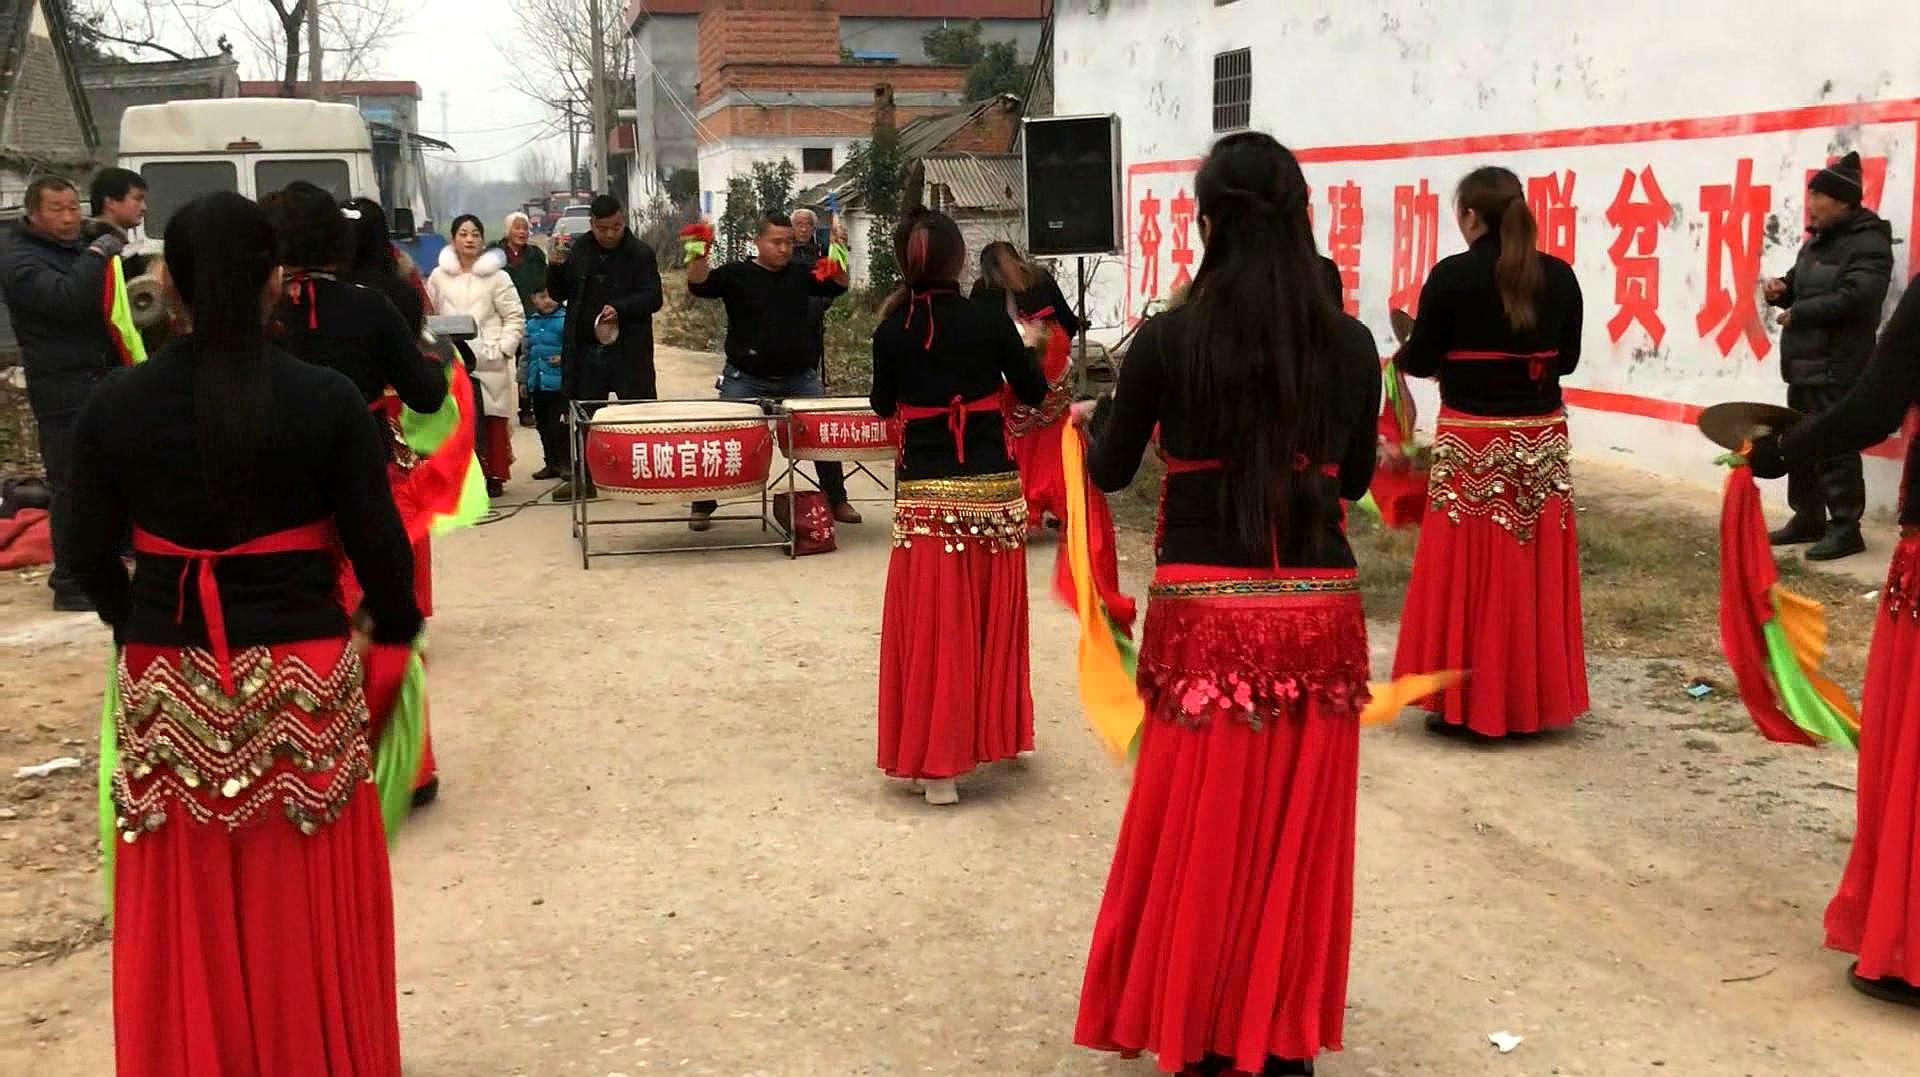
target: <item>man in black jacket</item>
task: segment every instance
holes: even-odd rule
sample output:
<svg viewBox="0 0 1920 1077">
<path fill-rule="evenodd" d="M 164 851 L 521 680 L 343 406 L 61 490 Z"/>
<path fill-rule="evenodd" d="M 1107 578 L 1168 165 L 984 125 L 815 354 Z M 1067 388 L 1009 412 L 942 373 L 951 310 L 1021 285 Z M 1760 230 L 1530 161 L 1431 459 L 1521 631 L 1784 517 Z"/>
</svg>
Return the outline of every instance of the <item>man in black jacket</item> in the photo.
<svg viewBox="0 0 1920 1077">
<path fill-rule="evenodd" d="M 803 267 L 794 260 L 794 234 L 790 218 L 777 213 L 762 217 L 755 237 L 755 258 L 713 268 L 704 250 L 687 263 L 688 290 L 695 297 L 720 300 L 725 304 L 728 326 L 724 345 L 725 365 L 718 385 L 722 400 L 818 398 L 827 395 L 818 370 L 820 338 L 812 328 L 812 300 L 835 298 L 847 292 L 848 278 L 845 266 L 838 262 Z M 849 503 L 841 463 L 816 460 L 818 484 L 840 523 L 860 524 L 861 516 Z M 712 501 L 695 503 L 689 526 L 696 531 L 709 530 L 716 506 Z"/>
<path fill-rule="evenodd" d="M 662 285 L 655 252 L 629 231 L 621 203 L 611 195 L 600 195 L 590 204 L 591 240 L 571 251 L 557 247 L 550 257 L 546 289 L 553 298 L 567 303 L 562 356 L 562 390 L 570 400 L 599 403 L 611 397 L 622 400 L 650 400 L 657 397 L 651 317 L 663 307 Z M 602 345 L 596 331 L 608 325 L 617 329 L 610 344 Z M 564 486 L 556 495 L 557 501 L 571 498 L 572 486 Z"/>
<path fill-rule="evenodd" d="M 29 185 L 25 197 L 26 215 L 0 262 L 0 284 L 25 362 L 29 402 L 39 433 L 40 448 L 52 493 L 51 516 L 55 562 L 50 582 L 55 610 L 86 613 L 93 608 L 71 573 L 66 532 L 71 516 L 73 432 L 78 416 L 95 384 L 118 366 L 118 354 L 109 334 L 102 295 L 109 260 L 124 250 L 125 239 L 109 230 L 86 245 L 81 238 L 83 217 L 78 191 L 66 180 L 46 177 Z"/>
<path fill-rule="evenodd" d="M 1892 271 L 1891 231 L 1889 224 L 1863 205 L 1862 167 L 1858 153 L 1848 153 L 1842 160 L 1819 171 L 1809 182 L 1807 209 L 1811 239 L 1801 248 L 1795 266 L 1785 277 L 1767 281 L 1763 291 L 1769 304 L 1783 309 L 1780 360 L 1790 407 L 1809 415 L 1836 405 L 1860 376 L 1873 350 Z M 1770 534 L 1773 545 L 1814 544 L 1805 555 L 1811 561 L 1833 560 L 1862 552 L 1866 547 L 1859 528 L 1866 504 L 1861 457 L 1855 452 L 1799 465 L 1789 475 L 1788 498 L 1794 514 L 1786 526 Z"/>
</svg>

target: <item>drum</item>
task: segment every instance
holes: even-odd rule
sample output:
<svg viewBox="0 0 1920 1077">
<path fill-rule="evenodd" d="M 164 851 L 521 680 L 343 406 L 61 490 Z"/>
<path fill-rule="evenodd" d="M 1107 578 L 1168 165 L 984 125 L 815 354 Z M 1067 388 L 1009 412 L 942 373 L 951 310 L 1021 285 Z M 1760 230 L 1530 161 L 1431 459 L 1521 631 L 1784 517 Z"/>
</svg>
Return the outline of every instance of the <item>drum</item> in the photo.
<svg viewBox="0 0 1920 1077">
<path fill-rule="evenodd" d="M 589 473 L 601 494 L 641 503 L 736 499 L 761 494 L 769 474 L 774 442 L 768 420 L 758 404 L 741 402 L 667 402 L 606 406 L 595 415 L 585 437 L 585 455 Z"/>
<path fill-rule="evenodd" d="M 896 457 L 897 445 L 894 423 L 876 416 L 865 397 L 829 397 L 785 400 L 781 404 L 791 415 L 792 445 L 788 445 L 785 429 L 780 432 L 782 450 L 795 460 L 848 462 L 857 461 L 891 461 Z"/>
</svg>

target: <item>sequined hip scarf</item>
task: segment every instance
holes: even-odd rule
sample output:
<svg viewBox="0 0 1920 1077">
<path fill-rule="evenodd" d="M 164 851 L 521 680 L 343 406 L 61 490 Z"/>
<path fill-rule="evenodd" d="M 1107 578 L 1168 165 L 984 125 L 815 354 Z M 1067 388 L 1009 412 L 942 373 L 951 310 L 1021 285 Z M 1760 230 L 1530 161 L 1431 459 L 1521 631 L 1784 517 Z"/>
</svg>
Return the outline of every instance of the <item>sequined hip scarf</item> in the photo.
<svg viewBox="0 0 1920 1077">
<path fill-rule="evenodd" d="M 1548 506 L 1558 499 L 1568 510 L 1560 515 L 1562 528 L 1570 521 L 1572 492 L 1570 446 L 1564 412 L 1522 417 L 1480 417 L 1443 407 L 1433 443 L 1429 484 L 1430 510 L 1457 524 L 1469 517 L 1488 518 L 1524 544 L 1531 541 Z"/>
<path fill-rule="evenodd" d="M 308 835 L 336 819 L 372 771 L 362 665 L 352 650 L 345 650 L 329 671 L 319 671 L 288 648 L 248 647 L 231 656 L 234 691 L 222 690 L 219 664 L 209 651 L 196 648 L 164 649 L 135 676 L 123 652 L 117 671 L 120 707 L 115 719 L 119 758 L 111 784 L 118 831 L 127 843 L 180 819 L 235 829 L 264 816 L 279 815 Z"/>
<path fill-rule="evenodd" d="M 1904 527 L 1890 561 L 1882 603 L 1888 614 L 1897 618 L 1903 616 L 1920 621 L 1920 533 Z"/>
<path fill-rule="evenodd" d="M 897 485 L 893 515 L 893 543 L 898 548 L 911 548 L 920 543 L 938 543 L 945 553 L 961 553 L 972 547 L 993 552 L 1014 551 L 1024 548 L 1027 526 L 1026 502 L 1018 473 L 1001 473 L 940 479 L 901 480 Z"/>
<path fill-rule="evenodd" d="M 1260 728 L 1269 721 L 1295 714 L 1300 704 L 1310 700 L 1332 714 L 1351 717 L 1367 699 L 1368 653 L 1365 621 L 1356 573 L 1350 569 L 1238 570 L 1209 565 L 1160 565 L 1151 589 L 1138 666 L 1138 686 L 1150 715 L 1195 727 L 1222 716 Z"/>
</svg>

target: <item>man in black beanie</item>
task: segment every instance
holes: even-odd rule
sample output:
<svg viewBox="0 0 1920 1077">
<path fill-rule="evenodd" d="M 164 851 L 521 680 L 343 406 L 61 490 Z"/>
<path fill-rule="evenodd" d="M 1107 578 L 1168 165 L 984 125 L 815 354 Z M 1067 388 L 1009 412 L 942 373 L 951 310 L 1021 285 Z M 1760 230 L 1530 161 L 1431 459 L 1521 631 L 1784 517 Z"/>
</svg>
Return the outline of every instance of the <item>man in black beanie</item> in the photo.
<svg viewBox="0 0 1920 1077">
<path fill-rule="evenodd" d="M 1780 358 L 1790 406 L 1809 416 L 1836 405 L 1860 376 L 1873 350 L 1892 271 L 1890 224 L 1863 206 L 1862 162 L 1857 151 L 1822 169 L 1808 182 L 1807 215 L 1811 237 L 1800 249 L 1795 266 L 1785 277 L 1766 281 L 1763 294 L 1770 305 L 1782 308 Z M 1847 557 L 1866 549 L 1859 525 L 1866 505 L 1861 457 L 1853 453 L 1797 465 L 1789 474 L 1788 498 L 1794 517 L 1770 536 L 1774 545 L 1814 544 L 1805 555 L 1816 562 Z"/>
</svg>

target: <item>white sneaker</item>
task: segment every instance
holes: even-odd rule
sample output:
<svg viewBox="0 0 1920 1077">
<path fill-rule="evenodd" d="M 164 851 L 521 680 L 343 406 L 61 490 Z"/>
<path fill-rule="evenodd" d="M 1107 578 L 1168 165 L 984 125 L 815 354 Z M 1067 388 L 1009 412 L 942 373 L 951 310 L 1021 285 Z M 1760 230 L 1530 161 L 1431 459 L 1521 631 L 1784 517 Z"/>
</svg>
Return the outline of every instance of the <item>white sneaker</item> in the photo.
<svg viewBox="0 0 1920 1077">
<path fill-rule="evenodd" d="M 957 804 L 960 800 L 955 779 L 943 779 L 941 780 L 931 780 L 923 782 L 925 799 L 929 805 L 942 806 Z"/>
</svg>

